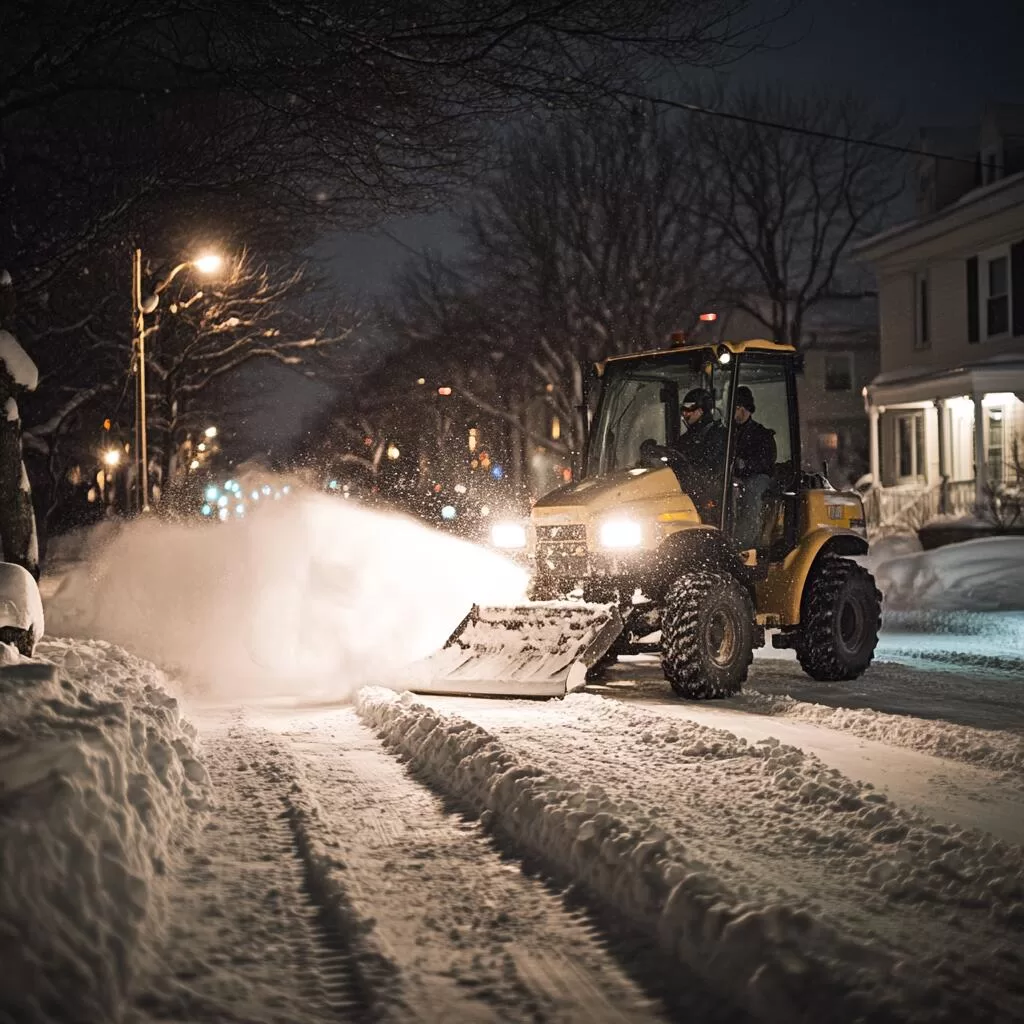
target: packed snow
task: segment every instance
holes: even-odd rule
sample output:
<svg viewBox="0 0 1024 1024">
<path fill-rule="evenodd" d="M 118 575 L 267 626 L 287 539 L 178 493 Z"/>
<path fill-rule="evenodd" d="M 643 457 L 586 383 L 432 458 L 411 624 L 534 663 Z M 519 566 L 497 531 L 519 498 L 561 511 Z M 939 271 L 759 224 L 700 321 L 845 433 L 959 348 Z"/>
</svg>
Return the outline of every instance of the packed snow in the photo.
<svg viewBox="0 0 1024 1024">
<path fill-rule="evenodd" d="M 38 384 L 38 370 L 35 363 L 13 335 L 7 331 L 0 328 L 0 364 L 4 365 L 16 384 L 30 391 L 34 391 Z"/>
<path fill-rule="evenodd" d="M 139 971 L 158 955 L 161 926 L 167 912 L 167 877 L 206 803 L 207 776 L 194 751 L 194 733 L 167 692 L 162 672 L 103 642 L 43 640 L 34 662 L 9 655 L 0 671 L 0 785 L 4 812 L 0 817 L 0 916 L 5 925 L 0 933 L 0 1018 L 22 1022 L 119 1020 L 124 999 Z"/>
<path fill-rule="evenodd" d="M 1024 871 L 1018 847 L 942 825 L 894 806 L 882 793 L 857 784 L 800 751 L 771 740 L 757 743 L 589 694 L 574 694 L 556 703 L 473 702 L 472 721 L 444 710 L 445 697 L 429 702 L 368 688 L 358 698 L 359 713 L 440 790 L 471 809 L 501 838 L 644 930 L 683 965 L 699 970 L 726 997 L 738 997 L 752 1016 L 771 1021 L 884 1019 L 888 1013 L 905 1020 L 1008 1020 L 1024 1011 L 1024 992 L 1013 984 L 1024 963 L 1014 932 L 1024 924 Z"/>
</svg>

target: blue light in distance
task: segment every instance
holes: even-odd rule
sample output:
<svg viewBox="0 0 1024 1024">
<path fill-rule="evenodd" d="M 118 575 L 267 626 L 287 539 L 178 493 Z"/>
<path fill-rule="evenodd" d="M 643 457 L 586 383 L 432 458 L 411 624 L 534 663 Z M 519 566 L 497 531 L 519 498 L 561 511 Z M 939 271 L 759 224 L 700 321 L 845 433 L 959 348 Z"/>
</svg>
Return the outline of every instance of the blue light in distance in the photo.
<svg viewBox="0 0 1024 1024">
<path fill-rule="evenodd" d="M 202 506 L 201 511 L 202 516 L 210 516 L 212 513 L 212 509 L 211 505 L 207 503 Z"/>
<path fill-rule="evenodd" d="M 495 464 L 490 471 L 492 477 L 497 480 L 501 480 L 504 476 L 504 472 L 503 467 L 499 464 Z"/>
<path fill-rule="evenodd" d="M 441 510 L 441 515 L 444 520 L 452 520 L 456 518 L 457 512 L 454 506 L 450 505 L 446 505 Z"/>
</svg>

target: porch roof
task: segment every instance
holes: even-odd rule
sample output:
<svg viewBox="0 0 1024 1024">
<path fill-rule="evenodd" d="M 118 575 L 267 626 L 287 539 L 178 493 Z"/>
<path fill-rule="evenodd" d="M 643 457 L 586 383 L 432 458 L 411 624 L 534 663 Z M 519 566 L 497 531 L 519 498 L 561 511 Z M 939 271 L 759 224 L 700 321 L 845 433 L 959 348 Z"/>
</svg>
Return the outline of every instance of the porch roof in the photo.
<svg viewBox="0 0 1024 1024">
<path fill-rule="evenodd" d="M 898 371 L 880 374 L 866 387 L 869 405 L 876 406 L 950 398 L 960 396 L 981 397 L 988 393 L 1013 392 L 1024 402 L 1024 356 L 1010 355 L 990 358 L 952 368 L 914 371 Z"/>
</svg>

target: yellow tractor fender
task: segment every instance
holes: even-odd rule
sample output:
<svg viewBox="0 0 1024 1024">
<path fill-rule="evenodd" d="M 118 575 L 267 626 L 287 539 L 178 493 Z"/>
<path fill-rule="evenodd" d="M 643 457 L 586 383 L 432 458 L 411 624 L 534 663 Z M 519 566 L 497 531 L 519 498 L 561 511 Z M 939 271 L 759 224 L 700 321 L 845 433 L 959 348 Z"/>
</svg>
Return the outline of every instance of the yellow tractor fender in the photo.
<svg viewBox="0 0 1024 1024">
<path fill-rule="evenodd" d="M 797 547 L 787 555 L 781 566 L 772 570 L 767 578 L 756 586 L 758 611 L 770 618 L 777 618 L 777 626 L 799 625 L 801 618 L 801 610 L 804 588 L 819 559 L 826 555 L 850 556 L 867 554 L 868 542 L 856 531 L 839 528 L 818 528 L 803 536 Z"/>
</svg>

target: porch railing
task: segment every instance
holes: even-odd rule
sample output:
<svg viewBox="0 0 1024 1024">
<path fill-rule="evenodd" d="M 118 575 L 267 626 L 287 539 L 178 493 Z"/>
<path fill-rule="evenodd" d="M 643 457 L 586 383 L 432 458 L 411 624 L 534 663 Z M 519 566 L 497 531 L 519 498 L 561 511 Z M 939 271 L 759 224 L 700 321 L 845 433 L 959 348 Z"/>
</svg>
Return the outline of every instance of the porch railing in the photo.
<svg viewBox="0 0 1024 1024">
<path fill-rule="evenodd" d="M 959 481 L 948 481 L 932 486 L 900 486 L 885 488 L 872 487 L 864 496 L 866 517 L 869 531 L 873 533 L 890 532 L 902 529 L 913 530 L 939 515 L 965 516 L 975 511 L 975 484 L 973 480 Z"/>
</svg>

